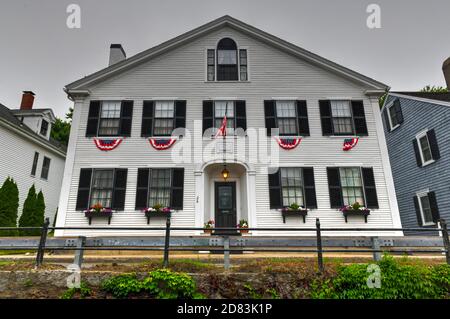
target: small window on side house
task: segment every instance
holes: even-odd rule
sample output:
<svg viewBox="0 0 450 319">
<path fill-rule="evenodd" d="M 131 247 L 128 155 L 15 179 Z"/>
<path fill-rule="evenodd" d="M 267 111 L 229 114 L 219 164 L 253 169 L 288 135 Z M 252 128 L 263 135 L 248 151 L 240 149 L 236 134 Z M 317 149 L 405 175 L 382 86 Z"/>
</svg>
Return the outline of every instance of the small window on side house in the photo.
<svg viewBox="0 0 450 319">
<path fill-rule="evenodd" d="M 49 124 L 46 120 L 42 119 L 41 125 L 40 134 L 44 136 L 47 136 Z"/>
<path fill-rule="evenodd" d="M 31 176 L 35 176 L 36 174 L 38 162 L 39 157 L 39 153 L 37 152 L 35 152 L 33 160 L 32 168 L 31 172 Z"/>
<path fill-rule="evenodd" d="M 433 162 L 434 162 L 430 145 L 427 134 L 425 133 L 417 136 L 421 159 L 422 159 L 422 166 L 429 164 Z"/>
<path fill-rule="evenodd" d="M 43 162 L 41 174 L 41 178 L 47 180 L 49 175 L 50 163 L 51 162 L 50 158 L 46 157 L 44 157 Z"/>
<path fill-rule="evenodd" d="M 430 204 L 429 195 L 428 193 L 422 193 L 417 195 L 419 200 L 418 200 L 421 217 L 422 221 L 422 225 L 426 226 L 428 225 L 432 225 L 434 224 L 431 206 Z"/>
<path fill-rule="evenodd" d="M 403 119 L 400 102 L 397 99 L 388 109 L 391 131 L 397 127 L 402 123 Z"/>
</svg>

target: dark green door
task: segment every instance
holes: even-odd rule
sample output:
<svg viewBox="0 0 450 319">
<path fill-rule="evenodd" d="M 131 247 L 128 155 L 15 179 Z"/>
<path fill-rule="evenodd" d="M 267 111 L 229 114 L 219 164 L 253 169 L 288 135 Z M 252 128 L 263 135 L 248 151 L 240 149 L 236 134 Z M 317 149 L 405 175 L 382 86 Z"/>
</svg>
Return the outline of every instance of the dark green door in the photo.
<svg viewBox="0 0 450 319">
<path fill-rule="evenodd" d="M 236 182 L 215 182 L 215 217 L 216 227 L 236 228 L 237 221 L 236 202 Z"/>
</svg>

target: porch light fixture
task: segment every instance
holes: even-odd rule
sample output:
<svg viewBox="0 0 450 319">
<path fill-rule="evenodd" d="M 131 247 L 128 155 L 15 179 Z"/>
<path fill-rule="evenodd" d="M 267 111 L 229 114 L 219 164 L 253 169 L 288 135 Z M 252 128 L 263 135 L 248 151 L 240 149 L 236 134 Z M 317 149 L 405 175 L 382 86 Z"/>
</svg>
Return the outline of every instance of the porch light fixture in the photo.
<svg viewBox="0 0 450 319">
<path fill-rule="evenodd" d="M 226 165 L 224 165 L 224 168 L 221 173 L 222 176 L 225 181 L 227 180 L 229 176 L 229 172 L 226 167 Z"/>
</svg>

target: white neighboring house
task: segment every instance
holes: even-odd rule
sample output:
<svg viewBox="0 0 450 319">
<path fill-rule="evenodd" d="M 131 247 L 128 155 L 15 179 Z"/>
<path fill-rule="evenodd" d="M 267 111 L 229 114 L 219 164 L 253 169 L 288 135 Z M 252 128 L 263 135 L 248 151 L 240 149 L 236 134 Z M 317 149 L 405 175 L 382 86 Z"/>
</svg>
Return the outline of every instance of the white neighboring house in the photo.
<svg viewBox="0 0 450 319">
<path fill-rule="evenodd" d="M 23 204 L 27 196 L 29 188 L 34 184 L 38 193 L 42 189 L 46 205 L 45 216 L 50 218 L 52 223 L 57 210 L 64 168 L 66 153 L 66 148 L 58 142 L 50 138 L 51 127 L 55 121 L 55 117 L 51 109 L 33 109 L 34 92 L 24 90 L 20 109 L 10 109 L 0 103 L 0 183 L 2 184 L 8 176 L 14 179 L 17 184 L 19 192 L 19 218 L 22 211 Z"/>
<path fill-rule="evenodd" d="M 228 16 L 227 15 L 127 59 L 121 45 L 112 45 L 108 67 L 68 85 L 65 89 L 70 99 L 74 101 L 74 115 L 57 221 L 57 227 L 147 227 L 147 220 L 141 209 L 159 203 L 174 209 L 171 220 L 174 227 L 202 227 L 207 220 L 214 219 L 217 227 L 234 227 L 239 219 L 246 219 L 251 227 L 282 228 L 289 227 L 312 228 L 319 217 L 323 227 L 352 228 L 397 228 L 401 226 L 378 101 L 387 86 Z M 84 235 L 149 235 L 162 233 L 149 231 L 59 230 L 55 236 Z M 275 165 L 249 159 L 261 145 L 278 152 L 280 169 L 275 173 L 266 169 Z M 229 130 L 225 145 L 227 159 L 223 160 L 223 138 L 201 137 L 205 130 L 219 127 L 226 112 Z M 371 209 L 366 222 L 363 216 L 351 216 L 346 220 L 339 208 L 357 201 Z M 150 139 L 163 144 L 168 142 L 173 128 L 184 128 L 191 133 L 177 140 L 169 150 L 157 150 L 149 144 Z M 112 218 L 87 218 L 83 211 L 97 203 L 113 209 Z M 304 222 L 300 215 L 283 219 L 280 209 L 295 202 L 309 210 Z M 285 143 L 301 138 L 300 145 L 290 150 L 282 149 L 269 133 L 272 128 L 277 128 Z M 180 156 L 171 156 L 189 141 L 194 144 L 190 161 L 180 162 Z M 403 235 L 394 231 L 386 233 L 348 231 L 337 235 Z M 97 149 L 94 140 L 103 141 L 108 145 L 122 141 L 115 149 L 108 151 Z M 349 151 L 343 151 L 344 139 L 359 137 L 359 143 Z M 309 235 L 304 233 L 255 232 L 251 235 Z M 211 158 L 202 157 L 202 148 L 213 143 Z M 150 226 L 164 226 L 164 218 L 151 217 Z M 255 129 L 263 132 L 258 142 L 253 144 L 251 137 Z M 238 142 L 243 142 L 246 156 L 237 157 Z M 221 175 L 225 163 L 230 176 L 225 182 Z M 234 135 L 233 129 L 247 130 L 247 136 Z M 175 234 L 201 234 L 196 230 Z"/>
</svg>

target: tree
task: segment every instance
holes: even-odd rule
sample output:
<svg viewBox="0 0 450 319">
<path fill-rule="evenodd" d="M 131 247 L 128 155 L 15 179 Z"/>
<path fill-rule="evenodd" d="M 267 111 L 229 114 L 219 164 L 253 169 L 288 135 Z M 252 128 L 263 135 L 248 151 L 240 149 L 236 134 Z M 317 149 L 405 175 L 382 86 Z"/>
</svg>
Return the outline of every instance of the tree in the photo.
<svg viewBox="0 0 450 319">
<path fill-rule="evenodd" d="M 12 180 L 9 176 L 5 181 L 0 189 L 0 227 L 17 227 L 17 223 L 19 200 L 19 194 L 17 186 L 13 179 Z M 5 230 L 0 232 L 0 236 L 15 236 L 19 233 L 15 230 Z"/>
<path fill-rule="evenodd" d="M 424 87 L 420 92 L 433 93 L 447 93 L 449 92 L 448 89 L 441 86 L 432 86 L 428 85 Z"/>
<path fill-rule="evenodd" d="M 37 197 L 35 188 L 34 183 L 30 188 L 26 199 L 23 206 L 22 214 L 19 220 L 19 227 L 38 227 L 42 226 L 42 222 L 39 226 L 35 224 L 35 218 L 37 203 Z M 20 233 L 23 236 L 32 236 L 36 235 L 36 236 L 40 235 L 40 229 L 34 230 L 21 230 Z"/>
<path fill-rule="evenodd" d="M 70 133 L 71 125 L 73 114 L 73 108 L 71 107 L 65 116 L 66 120 L 61 119 L 57 117 L 55 122 L 52 126 L 51 135 L 52 138 L 58 141 L 67 146 L 68 144 Z"/>
<path fill-rule="evenodd" d="M 44 196 L 41 190 L 38 194 L 37 196 L 36 209 L 34 219 L 34 224 L 40 226 L 44 223 L 45 215 L 45 207 L 46 209 L 45 203 Z"/>
</svg>

